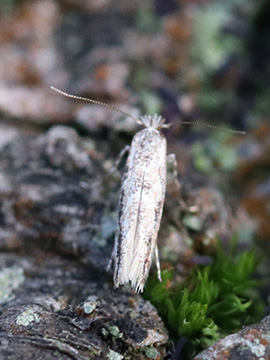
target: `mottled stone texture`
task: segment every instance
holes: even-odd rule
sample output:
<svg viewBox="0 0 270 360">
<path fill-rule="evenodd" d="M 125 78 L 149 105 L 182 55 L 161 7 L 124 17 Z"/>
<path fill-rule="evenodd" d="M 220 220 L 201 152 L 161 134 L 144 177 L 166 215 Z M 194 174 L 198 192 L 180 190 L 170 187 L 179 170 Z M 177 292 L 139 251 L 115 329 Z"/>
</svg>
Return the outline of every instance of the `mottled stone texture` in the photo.
<svg viewBox="0 0 270 360">
<path fill-rule="evenodd" d="M 73 129 L 62 126 L 50 128 L 44 135 L 25 135 L 15 134 L 3 145 L 0 157 L 0 249 L 5 251 L 0 255 L 0 359 L 53 359 L 58 356 L 62 359 L 103 359 L 121 354 L 130 359 L 145 359 L 148 348 L 154 346 L 157 356 L 161 358 L 165 355 L 165 345 L 168 339 L 166 330 L 154 308 L 140 297 L 124 290 L 114 291 L 112 284 L 112 274 L 104 271 L 111 252 L 115 227 L 115 210 L 111 204 L 116 202 L 117 192 L 111 190 L 110 185 L 117 187 L 118 180 L 110 181 L 114 176 L 106 173 L 100 160 L 100 154 L 95 148 L 95 144 L 89 140 L 82 140 Z"/>
<path fill-rule="evenodd" d="M 97 154 L 93 147 L 93 143 L 89 140 L 81 141 L 73 129 L 62 126 L 57 126 L 52 128 L 44 135 L 22 137 L 18 136 L 2 149 L 0 156 L 0 194 L 1 198 L 0 209 L 0 246 L 1 250 L 18 249 L 31 250 L 36 248 L 70 254 L 74 255 L 88 262 L 95 261 L 100 269 L 106 266 L 111 248 L 99 244 L 98 234 L 104 207 L 106 203 L 103 196 L 105 176 L 101 165 L 96 158 Z"/>
<path fill-rule="evenodd" d="M 237 333 L 228 336 L 197 355 L 193 360 L 243 360 L 241 359 L 250 360 L 262 360 L 270 358 L 270 348 L 269 344 L 270 338 L 270 316 L 266 316 L 260 323 L 251 326 L 247 326 Z"/>
</svg>

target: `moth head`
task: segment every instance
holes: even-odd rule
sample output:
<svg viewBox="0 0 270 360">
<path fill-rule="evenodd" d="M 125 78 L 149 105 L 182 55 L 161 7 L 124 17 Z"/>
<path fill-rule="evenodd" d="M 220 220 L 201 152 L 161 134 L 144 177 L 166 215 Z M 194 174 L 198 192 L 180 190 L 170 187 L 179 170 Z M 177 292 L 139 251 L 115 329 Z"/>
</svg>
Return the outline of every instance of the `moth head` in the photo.
<svg viewBox="0 0 270 360">
<path fill-rule="evenodd" d="M 148 115 L 141 116 L 140 120 L 137 120 L 137 123 L 141 125 L 143 125 L 147 128 L 152 128 L 156 129 L 167 128 L 171 125 L 169 124 L 165 124 L 165 119 L 160 116 L 156 114 L 152 115 L 154 116 Z"/>
</svg>

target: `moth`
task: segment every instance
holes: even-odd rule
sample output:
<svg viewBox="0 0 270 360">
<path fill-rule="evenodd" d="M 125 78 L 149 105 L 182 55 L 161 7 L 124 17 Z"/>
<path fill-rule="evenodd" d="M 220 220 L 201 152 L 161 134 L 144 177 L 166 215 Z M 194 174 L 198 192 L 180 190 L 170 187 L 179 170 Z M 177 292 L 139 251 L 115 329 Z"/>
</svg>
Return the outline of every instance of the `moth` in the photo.
<svg viewBox="0 0 270 360">
<path fill-rule="evenodd" d="M 166 172 L 167 144 L 165 136 L 161 133 L 160 128 L 168 127 L 165 123 L 165 119 L 155 114 L 154 116 L 143 116 L 139 122 L 146 127 L 137 133 L 134 137 L 131 144 L 121 184 L 118 212 L 118 219 L 113 256 L 115 266 L 114 271 L 114 284 L 116 288 L 129 282 L 132 288 L 137 292 L 142 292 L 148 276 L 154 252 L 155 252 L 159 280 L 161 281 L 161 277 L 157 243 L 157 237 L 160 226 L 165 196 L 166 184 Z"/>
<path fill-rule="evenodd" d="M 122 110 L 110 105 L 94 100 L 69 94 L 55 88 L 51 87 L 54 90 L 65 96 L 89 102 L 108 107 L 134 119 L 139 124 L 143 125 L 145 128 L 136 133 L 131 143 L 125 169 L 122 177 L 118 210 L 118 215 L 117 228 L 112 259 L 114 262 L 114 287 L 117 288 L 122 285 L 130 283 L 133 290 L 137 292 L 142 292 L 149 274 L 150 267 L 155 253 L 156 263 L 158 274 L 158 279 L 162 282 L 161 275 L 157 243 L 157 237 L 160 226 L 165 196 L 166 184 L 166 179 L 167 159 L 172 159 L 176 168 L 175 154 L 167 155 L 167 140 L 160 130 L 169 126 L 162 117 L 156 114 L 153 116 L 148 115 L 142 116 L 139 121 L 131 115 Z M 219 129 L 218 127 L 202 123 L 194 122 L 193 124 L 197 124 Z M 227 129 L 222 129 L 229 132 L 244 133 Z M 188 122 L 181 122 L 184 124 L 191 124 Z"/>
</svg>

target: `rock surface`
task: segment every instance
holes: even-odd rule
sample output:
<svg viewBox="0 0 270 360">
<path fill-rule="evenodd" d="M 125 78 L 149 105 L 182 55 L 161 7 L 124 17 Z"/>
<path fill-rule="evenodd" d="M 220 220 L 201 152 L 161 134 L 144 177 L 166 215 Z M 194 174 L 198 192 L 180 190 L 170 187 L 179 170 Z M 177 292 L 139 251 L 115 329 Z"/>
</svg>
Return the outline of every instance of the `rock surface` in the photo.
<svg viewBox="0 0 270 360">
<path fill-rule="evenodd" d="M 106 359 L 112 350 L 120 355 L 124 353 L 127 359 L 142 359 L 147 358 L 145 354 L 150 349 L 154 350 L 157 358 L 162 358 L 165 354 L 165 344 L 168 340 L 167 333 L 156 311 L 150 303 L 145 301 L 139 296 L 123 291 L 113 291 L 107 277 L 90 268 L 86 269 L 80 266 L 72 259 L 66 259 L 36 251 L 30 256 L 25 256 L 6 254 L 0 255 L 0 275 L 1 289 L 0 298 L 1 304 L 0 329 L 0 359 L 54 359 L 56 355 L 64 359 Z M 16 277 L 18 282 L 13 282 Z M 13 284 L 12 290 L 9 283 Z"/>
<path fill-rule="evenodd" d="M 243 359 L 250 360 L 262 360 L 270 358 L 270 316 L 266 316 L 260 323 L 250 326 L 245 327 L 237 333 L 228 336 L 197 355 L 193 360 L 239 360 Z"/>
</svg>

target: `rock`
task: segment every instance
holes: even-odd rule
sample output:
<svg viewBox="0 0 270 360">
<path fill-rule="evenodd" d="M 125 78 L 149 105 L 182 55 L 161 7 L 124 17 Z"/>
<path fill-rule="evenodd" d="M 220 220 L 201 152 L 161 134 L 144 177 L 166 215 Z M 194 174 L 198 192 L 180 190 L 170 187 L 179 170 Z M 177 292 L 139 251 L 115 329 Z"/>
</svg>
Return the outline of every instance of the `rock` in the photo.
<svg viewBox="0 0 270 360">
<path fill-rule="evenodd" d="M 197 355 L 193 360 L 236 360 L 240 359 L 253 360 L 259 360 L 268 359 L 270 356 L 270 345 L 269 341 L 270 337 L 270 316 L 266 316 L 260 323 L 253 325 L 244 327 L 242 330 L 235 334 L 230 335 L 211 346 Z"/>
<path fill-rule="evenodd" d="M 97 160 L 93 142 L 89 140 L 81 140 L 73 129 L 63 126 L 54 126 L 45 135 L 16 137 L 16 139 L 3 149 L 0 156 L 0 178 L 2 179 L 0 188 L 1 202 L 0 245 L 2 250 L 8 250 L 18 248 L 36 248 L 72 254 L 79 257 L 83 253 L 87 259 L 92 258 L 99 262 L 98 267 L 107 264 L 111 247 L 104 251 L 104 244 L 98 246 L 98 236 L 95 236 L 100 228 L 101 219 L 105 217 L 103 213 L 104 204 L 102 192 L 104 192 L 102 167 Z M 88 248 L 92 238 L 92 249 Z"/>
<path fill-rule="evenodd" d="M 124 291 L 113 291 L 105 275 L 90 268 L 83 268 L 71 259 L 63 259 L 55 255 L 49 256 L 41 252 L 36 252 L 34 256 L 20 256 L 12 254 L 0 254 L 0 262 L 1 274 L 9 274 L 12 280 L 16 274 L 21 274 L 12 289 L 8 287 L 9 295 L 0 306 L 1 315 L 0 320 L 0 359 L 28 359 L 33 358 L 54 359 L 56 354 L 63 359 L 105 359 L 113 351 L 123 356 L 129 355 L 132 359 L 147 359 L 146 353 L 152 349 L 161 360 L 165 354 L 165 345 L 168 339 L 167 332 L 155 309 L 148 301 L 144 301 L 140 296 Z M 84 305 L 90 302 L 95 305 L 90 313 Z"/>
</svg>

